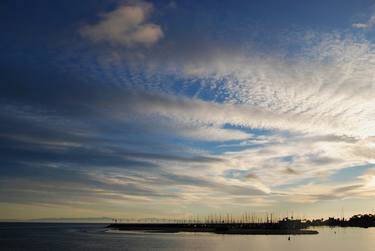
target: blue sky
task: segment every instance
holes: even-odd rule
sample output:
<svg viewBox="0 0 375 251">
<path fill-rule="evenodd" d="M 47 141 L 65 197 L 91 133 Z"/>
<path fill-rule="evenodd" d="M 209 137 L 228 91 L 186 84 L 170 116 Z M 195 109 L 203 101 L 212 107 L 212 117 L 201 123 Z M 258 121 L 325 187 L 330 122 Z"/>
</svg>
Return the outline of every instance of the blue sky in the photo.
<svg viewBox="0 0 375 251">
<path fill-rule="evenodd" d="M 23 219 L 47 217 L 151 217 L 202 215 L 212 213 L 275 212 L 286 215 L 292 211 L 311 217 L 335 215 L 344 207 L 347 214 L 370 211 L 374 208 L 375 166 L 375 100 L 375 48 L 374 43 L 375 7 L 372 1 L 219 1 L 89 1 L 4 1 L 0 2 L 1 51 L 0 66 L 0 211 L 3 219 Z"/>
</svg>

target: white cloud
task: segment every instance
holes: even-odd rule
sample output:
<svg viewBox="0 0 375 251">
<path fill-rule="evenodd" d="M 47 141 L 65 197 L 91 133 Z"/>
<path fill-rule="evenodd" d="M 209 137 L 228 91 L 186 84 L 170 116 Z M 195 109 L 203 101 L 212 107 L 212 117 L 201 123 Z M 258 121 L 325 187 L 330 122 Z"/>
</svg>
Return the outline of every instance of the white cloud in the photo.
<svg viewBox="0 0 375 251">
<path fill-rule="evenodd" d="M 342 130 L 336 136 L 337 131 L 330 121 L 322 120 L 320 130 L 318 123 L 312 123 L 308 116 L 301 119 L 301 115 L 293 115 L 289 120 L 287 116 L 278 116 L 266 111 L 264 116 L 260 110 L 253 109 L 245 104 L 221 104 L 170 96 L 149 96 L 143 97 L 137 96 L 127 98 L 130 103 L 126 103 L 125 117 L 134 120 L 134 116 L 129 116 L 130 111 L 139 116 L 145 116 L 145 121 L 150 121 L 149 118 L 158 118 L 158 122 L 152 122 L 156 128 L 163 128 L 163 118 L 168 122 L 167 131 L 194 139 L 211 141 L 240 140 L 236 145 L 244 150 L 227 151 L 216 156 L 221 161 L 193 163 L 186 162 L 173 165 L 169 162 L 160 160 L 156 163 L 169 172 L 181 175 L 188 173 L 192 178 L 201 177 L 208 181 L 222 184 L 223 193 L 236 195 L 240 191 L 230 189 L 231 186 L 235 186 L 255 188 L 270 195 L 281 194 L 285 198 L 293 198 L 293 190 L 277 188 L 311 179 L 322 182 L 334 173 L 346 168 L 371 163 L 375 160 L 373 154 L 374 138 L 357 134 L 353 137 L 345 136 L 348 131 Z M 271 135 L 255 135 L 241 132 L 237 129 L 224 129 L 220 126 L 231 124 L 241 128 L 257 128 L 262 127 L 289 130 L 289 135 L 275 132 Z M 231 169 L 243 170 L 258 178 L 251 180 L 247 179 L 229 180 L 223 177 L 224 173 Z M 313 197 L 308 201 L 314 201 L 324 197 L 319 190 L 309 190 L 300 198 Z M 111 103 L 111 107 L 118 107 L 119 110 L 112 109 L 113 115 L 122 118 L 123 106 Z M 206 195 L 215 193 L 215 189 L 205 188 Z M 184 186 L 181 190 L 186 192 L 192 189 Z M 191 185 L 198 189 L 200 184 Z M 359 192 L 354 195 L 360 197 Z M 342 193 L 343 197 L 348 193 Z"/>
<path fill-rule="evenodd" d="M 199 86 L 197 93 L 191 98 L 169 95 L 156 95 L 127 97 L 127 103 L 123 105 L 123 99 L 111 100 L 110 109 L 114 116 L 123 119 L 133 119 L 137 115 L 148 121 L 152 118 L 156 119 L 155 128 L 159 128 L 162 120 L 168 121 L 167 132 L 194 139 L 210 141 L 242 140 L 238 145 L 232 144 L 233 152 L 228 151 L 217 155 L 223 161 L 214 163 L 179 163 L 174 165 L 159 160 L 158 164 L 171 173 L 182 175 L 187 173 L 193 178 L 202 178 L 209 182 L 215 182 L 221 185 L 222 200 L 235 200 L 244 191 L 231 188 L 236 185 L 245 189 L 255 188 L 267 194 L 263 195 L 249 193 L 248 197 L 282 200 L 295 200 L 300 202 L 370 196 L 371 192 L 362 188 L 366 181 L 360 179 L 348 184 L 340 183 L 334 184 L 327 180 L 329 176 L 346 168 L 374 162 L 375 108 L 375 48 L 373 43 L 367 40 L 334 33 L 332 34 L 310 34 L 303 43 L 302 49 L 296 49 L 291 53 L 265 53 L 261 54 L 251 50 L 238 53 L 228 53 L 222 52 L 208 56 L 201 50 L 201 55 L 195 55 L 174 61 L 165 61 L 161 58 L 159 64 L 154 61 L 148 84 L 144 89 L 173 94 L 175 90 L 167 77 L 171 75 L 178 78 L 179 90 L 189 89 L 190 85 Z M 181 197 L 187 198 L 185 202 L 218 196 L 217 188 L 203 187 L 199 184 L 179 185 Z M 258 179 L 247 179 L 229 180 L 222 176 L 229 169 L 245 170 Z M 239 130 L 239 128 L 256 128 L 275 129 L 272 135 L 251 135 Z M 199 93 L 214 94 L 210 99 Z M 278 131 L 287 131 L 288 135 L 284 136 Z M 228 124 L 236 129 L 225 129 Z M 138 87 L 129 83 L 127 87 Z M 303 193 L 296 193 L 302 189 Z"/>
<path fill-rule="evenodd" d="M 375 135 L 375 129 L 374 110 L 375 102 L 372 97 L 375 93 L 374 75 L 375 65 L 375 49 L 371 42 L 333 36 L 322 39 L 319 43 L 290 58 L 266 56 L 219 56 L 211 62 L 198 62 L 193 65 L 195 70 L 191 70 L 192 64 L 187 65 L 191 68 L 185 73 L 194 79 L 205 78 L 206 87 L 216 90 L 217 97 L 225 97 L 227 103 L 238 104 L 242 106 L 233 105 L 233 113 L 227 111 L 227 119 L 240 114 L 241 121 L 254 121 L 253 125 L 249 123 L 242 123 L 247 126 L 286 129 L 315 132 L 327 130 L 332 134 L 360 137 L 367 137 Z M 228 110 L 230 105 L 225 105 Z"/>
<path fill-rule="evenodd" d="M 120 6 L 116 9 L 108 13 L 102 14 L 101 19 L 98 23 L 91 25 L 85 25 L 80 31 L 82 36 L 90 39 L 96 42 L 109 42 L 113 44 L 127 47 L 131 47 L 139 45 L 144 46 L 151 46 L 160 40 L 163 36 L 163 32 L 160 26 L 156 24 L 148 22 L 149 17 L 153 11 L 154 6 L 150 3 L 138 1 L 131 4 L 130 3 Z"/>
<path fill-rule="evenodd" d="M 243 140 L 248 139 L 251 135 L 248 134 L 239 130 L 228 129 L 220 128 L 209 126 L 198 126 L 200 127 L 190 128 L 185 128 L 187 129 L 180 128 L 179 132 L 181 135 L 199 140 L 210 141 L 218 141 L 239 140 Z"/>
<path fill-rule="evenodd" d="M 334 33 L 332 34 L 313 34 L 307 40 L 299 42 L 305 44 L 291 53 L 284 52 L 276 53 L 258 53 L 251 49 L 240 52 L 210 52 L 209 57 L 202 49 L 199 55 L 187 57 L 182 61 L 180 56 L 176 61 L 172 59 L 153 59 L 144 89 L 174 94 L 176 88 L 172 83 L 178 78 L 179 92 L 183 95 L 183 90 L 198 89 L 190 103 L 179 95 L 173 105 L 181 105 L 183 112 L 168 104 L 158 103 L 149 106 L 148 111 L 184 122 L 195 120 L 207 124 L 213 122 L 218 126 L 227 123 L 246 127 L 275 129 L 317 133 L 325 133 L 363 138 L 375 135 L 375 112 L 372 108 L 375 104 L 373 97 L 375 93 L 374 75 L 375 69 L 375 47 L 370 41 Z M 118 84 L 127 84 L 129 88 L 139 88 L 139 71 L 133 74 L 134 83 L 130 83 L 125 75 Z M 107 71 L 117 72 L 126 67 L 122 63 Z M 147 63 L 142 69 L 147 69 Z M 118 71 L 112 69 L 118 66 Z M 172 75 L 173 79 L 167 78 Z"/>
<path fill-rule="evenodd" d="M 368 29 L 372 28 L 375 24 L 375 14 L 371 16 L 369 20 L 365 23 L 354 23 L 353 22 L 352 27 L 360 29 Z"/>
</svg>

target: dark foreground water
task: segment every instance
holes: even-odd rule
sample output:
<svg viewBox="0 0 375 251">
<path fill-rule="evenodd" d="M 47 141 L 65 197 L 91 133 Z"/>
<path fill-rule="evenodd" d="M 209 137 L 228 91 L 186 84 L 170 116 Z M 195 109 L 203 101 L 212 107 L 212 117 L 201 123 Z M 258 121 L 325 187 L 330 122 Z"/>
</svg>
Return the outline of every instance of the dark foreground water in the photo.
<svg viewBox="0 0 375 251">
<path fill-rule="evenodd" d="M 63 250 L 135 250 L 139 251 L 146 250 L 227 250 L 281 251 L 285 250 L 296 251 L 307 250 L 322 251 L 326 250 L 333 251 L 360 251 L 375 250 L 375 228 L 364 229 L 356 228 L 316 228 L 321 233 L 317 235 L 308 235 L 292 236 L 290 241 L 287 240 L 287 236 L 235 235 L 221 235 L 201 233 L 197 234 L 192 233 L 164 234 L 110 232 L 106 229 L 104 224 L 48 224 L 44 223 L 40 224 L 36 223 L 0 223 L 0 250 L 26 250 L 31 251 L 52 250 L 56 251 Z"/>
</svg>

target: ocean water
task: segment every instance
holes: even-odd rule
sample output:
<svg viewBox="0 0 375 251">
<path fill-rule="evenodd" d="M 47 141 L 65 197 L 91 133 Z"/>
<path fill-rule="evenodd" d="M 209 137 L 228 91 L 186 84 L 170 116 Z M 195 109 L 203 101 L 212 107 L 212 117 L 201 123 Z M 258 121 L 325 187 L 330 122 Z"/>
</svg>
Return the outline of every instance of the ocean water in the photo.
<svg viewBox="0 0 375 251">
<path fill-rule="evenodd" d="M 134 250 L 138 251 L 149 250 L 227 250 L 282 251 L 286 250 L 291 251 L 311 250 L 318 251 L 328 250 L 333 251 L 360 251 L 375 250 L 375 228 L 362 229 L 358 228 L 330 228 L 326 227 L 316 228 L 320 233 L 316 235 L 307 235 L 291 236 L 290 242 L 287 236 L 257 235 L 219 235 L 207 233 L 180 233 L 176 234 L 128 232 L 109 231 L 105 228 L 105 224 L 74 224 L 28 223 L 0 223 L 0 250 L 24 250 L 33 251 L 52 250 L 57 251 L 62 250 L 66 251 L 73 250 Z"/>
</svg>

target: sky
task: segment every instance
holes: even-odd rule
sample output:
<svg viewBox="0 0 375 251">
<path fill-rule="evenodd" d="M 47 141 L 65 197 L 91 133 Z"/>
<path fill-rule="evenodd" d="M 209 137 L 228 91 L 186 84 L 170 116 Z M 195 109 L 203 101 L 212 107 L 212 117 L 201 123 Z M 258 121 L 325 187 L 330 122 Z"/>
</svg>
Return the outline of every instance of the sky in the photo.
<svg viewBox="0 0 375 251">
<path fill-rule="evenodd" d="M 229 1 L 160 1 L 84 0 L 80 1 L 4 0 L 0 2 L 0 50 L 0 219 L 11 219 L 109 217 L 124 218 L 171 217 L 175 218 L 201 215 L 252 212 L 271 212 L 281 215 L 295 214 L 304 217 L 349 216 L 355 213 L 373 212 L 375 202 L 375 2 L 368 0 L 335 0 L 299 1 L 295 0 Z"/>
</svg>

